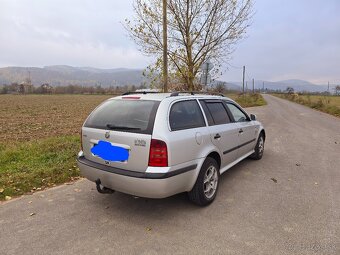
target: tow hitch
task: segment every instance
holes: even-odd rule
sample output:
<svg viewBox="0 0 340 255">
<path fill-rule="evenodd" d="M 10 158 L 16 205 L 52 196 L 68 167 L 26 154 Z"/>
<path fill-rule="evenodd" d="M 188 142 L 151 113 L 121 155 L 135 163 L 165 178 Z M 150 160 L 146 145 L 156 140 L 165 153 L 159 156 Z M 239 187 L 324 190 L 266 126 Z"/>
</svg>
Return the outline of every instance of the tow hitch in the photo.
<svg viewBox="0 0 340 255">
<path fill-rule="evenodd" d="M 100 179 L 98 179 L 95 181 L 96 185 L 97 191 L 102 194 L 111 194 L 115 192 L 114 190 L 107 188 L 101 185 L 101 183 Z"/>
</svg>

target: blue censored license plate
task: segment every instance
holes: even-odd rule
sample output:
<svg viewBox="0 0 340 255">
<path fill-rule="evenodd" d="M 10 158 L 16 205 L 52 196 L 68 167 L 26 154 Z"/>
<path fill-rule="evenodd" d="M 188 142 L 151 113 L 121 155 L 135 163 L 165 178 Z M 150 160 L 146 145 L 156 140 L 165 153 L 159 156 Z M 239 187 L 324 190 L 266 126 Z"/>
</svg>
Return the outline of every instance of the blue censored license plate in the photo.
<svg viewBox="0 0 340 255">
<path fill-rule="evenodd" d="M 117 162 L 122 161 L 127 161 L 129 157 L 129 151 L 128 149 L 117 146 L 112 145 L 110 142 L 104 141 L 99 141 L 97 145 L 94 146 L 91 150 L 92 154 L 101 158 L 107 161 L 113 161 Z"/>
</svg>

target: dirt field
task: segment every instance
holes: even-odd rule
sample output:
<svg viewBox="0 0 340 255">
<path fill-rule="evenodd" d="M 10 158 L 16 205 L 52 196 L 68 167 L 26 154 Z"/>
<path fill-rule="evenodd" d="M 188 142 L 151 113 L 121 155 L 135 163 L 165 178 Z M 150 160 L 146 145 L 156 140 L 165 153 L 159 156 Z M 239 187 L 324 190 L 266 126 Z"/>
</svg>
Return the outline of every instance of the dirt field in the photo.
<svg viewBox="0 0 340 255">
<path fill-rule="evenodd" d="M 88 115 L 98 104 L 111 96 L 107 95 L 19 95 L 0 95 L 0 143 L 23 141 L 29 141 L 49 137 L 64 135 L 74 135 L 79 133 L 82 124 Z"/>
</svg>

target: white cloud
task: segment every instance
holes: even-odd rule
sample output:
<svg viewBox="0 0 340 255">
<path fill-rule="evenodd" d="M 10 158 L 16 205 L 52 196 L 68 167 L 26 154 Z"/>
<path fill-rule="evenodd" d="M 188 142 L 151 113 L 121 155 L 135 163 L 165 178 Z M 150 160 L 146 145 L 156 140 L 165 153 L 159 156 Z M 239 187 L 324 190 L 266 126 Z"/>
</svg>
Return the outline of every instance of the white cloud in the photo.
<svg viewBox="0 0 340 255">
<path fill-rule="evenodd" d="M 142 68 L 150 63 L 150 59 L 142 55 L 132 41 L 126 36 L 126 32 L 120 23 L 133 15 L 132 0 L 103 0 L 99 1 L 89 0 L 15 0 L 0 0 L 0 66 L 14 65 L 21 66 L 41 66 L 59 64 L 108 68 L 123 67 Z M 274 1 L 262 0 L 256 0 L 254 21 L 249 30 L 249 36 L 238 45 L 232 57 L 231 65 L 239 67 L 247 65 L 247 77 L 266 80 L 276 80 L 292 78 L 304 79 L 320 83 L 325 83 L 329 80 L 340 83 L 340 43 L 340 2 L 336 0 L 323 1 L 319 0 L 312 1 L 306 0 L 278 0 Z M 239 68 L 230 67 L 228 71 L 224 73 L 223 78 L 230 81 L 241 80 L 242 74 Z"/>
<path fill-rule="evenodd" d="M 33 0 L 29 1 L 19 1 L 1 0 L 0 21 L 0 54 L 2 63 L 13 63 L 13 65 L 38 66 L 57 64 L 64 64 L 81 66 L 85 65 L 90 66 L 109 68 L 116 67 L 144 67 L 149 60 L 143 56 L 129 40 L 120 22 L 131 13 L 132 1 L 94 1 L 86 0 L 68 1 L 64 0 L 44 1 Z"/>
</svg>

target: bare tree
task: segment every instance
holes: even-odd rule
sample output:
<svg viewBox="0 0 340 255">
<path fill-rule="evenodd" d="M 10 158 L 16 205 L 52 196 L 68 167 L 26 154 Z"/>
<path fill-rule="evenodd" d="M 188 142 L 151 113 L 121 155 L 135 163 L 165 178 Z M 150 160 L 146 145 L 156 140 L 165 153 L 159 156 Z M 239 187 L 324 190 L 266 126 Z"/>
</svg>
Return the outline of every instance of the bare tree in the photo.
<svg viewBox="0 0 340 255">
<path fill-rule="evenodd" d="M 229 58 L 234 48 L 233 46 L 244 36 L 249 25 L 252 12 L 252 0 L 167 0 L 168 16 L 168 48 L 169 68 L 171 72 L 181 78 L 183 83 L 187 84 L 187 89 L 193 90 L 195 78 L 200 71 L 200 67 L 205 61 L 209 59 L 218 67 Z M 133 21 L 127 19 L 125 26 L 131 37 L 145 54 L 160 59 L 162 55 L 163 44 L 162 39 L 162 1 L 156 0 L 135 0 L 134 4 L 134 8 L 136 16 Z"/>
<path fill-rule="evenodd" d="M 214 87 L 214 90 L 219 93 L 223 94 L 224 93 L 226 89 L 226 85 L 225 82 L 218 81 Z"/>
<path fill-rule="evenodd" d="M 292 87 L 288 87 L 287 86 L 286 91 L 288 94 L 293 94 L 294 92 L 294 88 Z"/>
<path fill-rule="evenodd" d="M 338 85 L 333 89 L 335 90 L 335 94 L 338 95 L 340 95 L 340 85 Z"/>
</svg>

